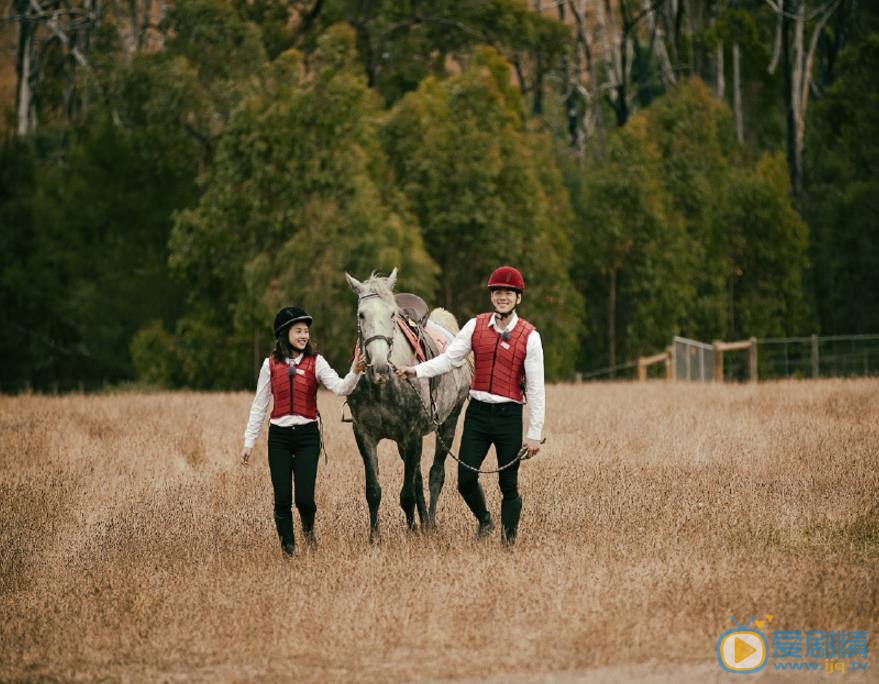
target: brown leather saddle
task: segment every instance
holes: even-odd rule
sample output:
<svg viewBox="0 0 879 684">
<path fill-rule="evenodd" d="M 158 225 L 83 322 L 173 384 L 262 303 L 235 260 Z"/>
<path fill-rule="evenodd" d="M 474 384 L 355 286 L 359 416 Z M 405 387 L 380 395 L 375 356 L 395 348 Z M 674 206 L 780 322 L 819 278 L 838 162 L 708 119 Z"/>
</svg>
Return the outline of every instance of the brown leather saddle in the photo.
<svg viewBox="0 0 879 684">
<path fill-rule="evenodd" d="M 395 299 L 399 312 L 413 322 L 423 327 L 426 325 L 429 315 L 429 308 L 425 301 L 419 296 L 412 293 L 396 293 Z"/>
</svg>

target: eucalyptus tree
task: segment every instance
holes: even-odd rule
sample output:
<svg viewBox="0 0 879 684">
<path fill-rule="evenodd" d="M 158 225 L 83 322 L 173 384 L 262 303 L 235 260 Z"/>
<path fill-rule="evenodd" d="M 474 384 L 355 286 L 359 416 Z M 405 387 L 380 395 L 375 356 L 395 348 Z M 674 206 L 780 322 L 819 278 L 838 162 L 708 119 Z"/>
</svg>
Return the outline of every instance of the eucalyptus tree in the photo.
<svg viewBox="0 0 879 684">
<path fill-rule="evenodd" d="M 381 134 L 396 176 L 420 227 L 426 247 L 440 267 L 439 284 L 440 303 L 460 315 L 471 316 L 486 307 L 485 283 L 489 273 L 501 263 L 513 263 L 526 274 L 527 288 L 522 310 L 552 342 L 545 345 L 547 373 L 552 376 L 573 372 L 584 310 L 581 297 L 574 289 L 569 276 L 573 214 L 552 149 L 552 141 L 528 122 L 523 96 L 510 77 L 511 65 L 493 49 L 487 47 L 477 50 L 462 73 L 441 80 L 428 76 L 414 93 L 407 94 L 391 111 Z"/>
<path fill-rule="evenodd" d="M 326 31 L 308 66 L 294 50 L 283 53 L 259 74 L 263 86 L 249 95 L 234 112 L 202 180 L 203 194 L 196 207 L 176 213 L 171 242 L 171 266 L 188 290 L 188 310 L 177 329 L 186 383 L 198 386 L 229 386 L 248 382 L 252 355 L 264 355 L 271 336 L 267 321 L 280 305 L 294 301 L 307 308 L 316 319 L 315 332 L 323 353 L 336 364 L 349 355 L 355 336 L 353 308 L 343 274 L 399 268 L 401 285 L 429 295 L 433 291 L 436 266 L 425 250 L 415 222 L 394 182 L 377 138 L 381 103 L 357 64 L 354 31 L 342 25 Z M 199 344 L 209 338 L 238 354 L 230 369 L 217 377 L 214 360 Z"/>
</svg>

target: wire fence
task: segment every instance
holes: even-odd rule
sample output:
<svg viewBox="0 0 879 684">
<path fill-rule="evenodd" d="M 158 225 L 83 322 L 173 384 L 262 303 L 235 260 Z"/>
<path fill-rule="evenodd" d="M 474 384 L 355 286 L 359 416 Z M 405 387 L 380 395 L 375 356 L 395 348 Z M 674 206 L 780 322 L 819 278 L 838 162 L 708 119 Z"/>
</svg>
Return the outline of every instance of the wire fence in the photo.
<svg viewBox="0 0 879 684">
<path fill-rule="evenodd" d="M 757 377 L 761 380 L 771 379 L 879 376 L 879 334 L 864 335 L 848 335 L 769 338 L 757 338 Z M 714 378 L 716 350 L 712 344 L 675 336 L 669 348 L 675 381 L 711 382 Z M 751 379 L 751 361 L 749 349 L 723 351 L 722 373 L 724 381 L 743 382 Z M 577 381 L 638 379 L 638 360 L 576 374 Z M 659 363 L 645 369 L 645 378 L 666 378 L 666 372 Z"/>
<path fill-rule="evenodd" d="M 858 335 L 818 336 L 806 337 L 772 338 L 758 338 L 759 374 L 761 378 L 802 378 L 870 376 L 879 375 L 879 335 Z"/>
</svg>

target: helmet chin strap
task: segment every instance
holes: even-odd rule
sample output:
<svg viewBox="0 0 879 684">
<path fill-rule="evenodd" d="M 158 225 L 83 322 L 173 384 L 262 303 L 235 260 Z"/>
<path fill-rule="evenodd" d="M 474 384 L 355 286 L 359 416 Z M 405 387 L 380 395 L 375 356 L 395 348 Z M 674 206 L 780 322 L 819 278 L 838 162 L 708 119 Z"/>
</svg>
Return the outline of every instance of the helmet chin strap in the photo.
<svg viewBox="0 0 879 684">
<path fill-rule="evenodd" d="M 508 312 L 504 313 L 500 312 L 495 307 L 494 313 L 497 319 L 504 321 L 510 318 L 516 310 L 516 307 L 514 307 Z"/>
</svg>

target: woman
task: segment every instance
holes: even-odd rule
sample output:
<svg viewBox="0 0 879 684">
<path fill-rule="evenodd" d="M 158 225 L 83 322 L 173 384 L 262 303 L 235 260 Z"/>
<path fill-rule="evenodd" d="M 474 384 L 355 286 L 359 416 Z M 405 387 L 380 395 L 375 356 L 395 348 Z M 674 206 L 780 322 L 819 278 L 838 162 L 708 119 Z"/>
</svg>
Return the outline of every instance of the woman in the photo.
<svg viewBox="0 0 879 684">
<path fill-rule="evenodd" d="M 268 440 L 268 457 L 274 496 L 274 517 L 283 552 L 291 556 L 295 548 L 292 512 L 292 490 L 295 486 L 295 503 L 300 515 L 304 538 L 310 547 L 315 547 L 314 525 L 316 509 L 314 494 L 320 442 L 316 396 L 319 382 L 338 395 L 347 395 L 352 392 L 367 364 L 356 354 L 350 371 L 343 380 L 314 349 L 310 339 L 311 316 L 299 307 L 285 307 L 278 312 L 274 320 L 275 347 L 271 355 L 263 362 L 244 437 L 244 447 L 240 458 L 246 466 L 268 410 L 270 396 L 273 400 Z"/>
</svg>

